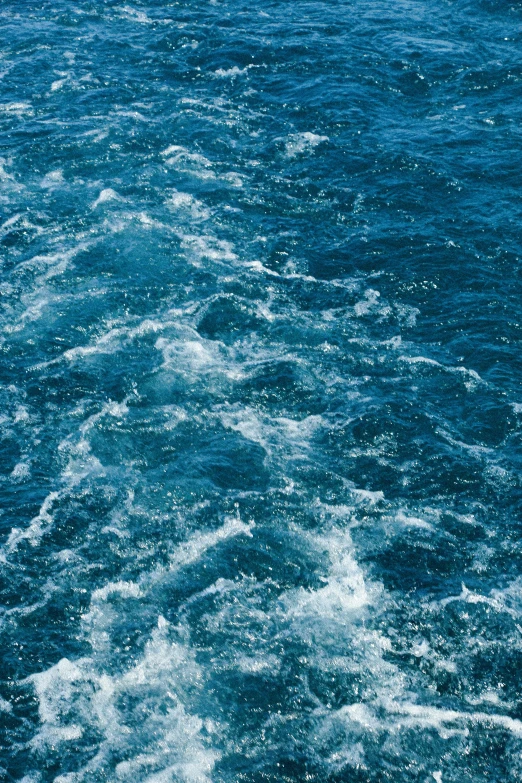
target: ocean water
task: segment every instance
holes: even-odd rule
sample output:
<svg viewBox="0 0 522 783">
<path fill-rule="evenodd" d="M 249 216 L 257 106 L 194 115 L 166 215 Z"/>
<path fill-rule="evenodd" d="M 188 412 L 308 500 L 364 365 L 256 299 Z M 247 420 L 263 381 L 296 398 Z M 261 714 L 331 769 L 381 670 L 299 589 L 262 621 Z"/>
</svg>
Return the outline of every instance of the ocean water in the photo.
<svg viewBox="0 0 522 783">
<path fill-rule="evenodd" d="M 10 783 L 512 783 L 522 780 L 522 387 L 522 6 L 518 0 L 191 0 L 2 0 L 0 7 L 0 494 L 1 650 L 0 691 L 0 779 Z"/>
</svg>

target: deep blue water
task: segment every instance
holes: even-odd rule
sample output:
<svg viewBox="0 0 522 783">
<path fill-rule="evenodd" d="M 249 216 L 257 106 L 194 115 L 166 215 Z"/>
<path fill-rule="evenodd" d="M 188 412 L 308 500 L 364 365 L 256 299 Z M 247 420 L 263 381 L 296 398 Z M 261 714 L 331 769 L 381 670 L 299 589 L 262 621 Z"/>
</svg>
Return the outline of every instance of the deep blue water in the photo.
<svg viewBox="0 0 522 783">
<path fill-rule="evenodd" d="M 0 7 L 0 370 L 1 781 L 32 783 L 507 783 L 522 781 L 522 387 L 522 5 L 515 0 L 260 0 L 178 0 L 2 0 Z"/>
</svg>

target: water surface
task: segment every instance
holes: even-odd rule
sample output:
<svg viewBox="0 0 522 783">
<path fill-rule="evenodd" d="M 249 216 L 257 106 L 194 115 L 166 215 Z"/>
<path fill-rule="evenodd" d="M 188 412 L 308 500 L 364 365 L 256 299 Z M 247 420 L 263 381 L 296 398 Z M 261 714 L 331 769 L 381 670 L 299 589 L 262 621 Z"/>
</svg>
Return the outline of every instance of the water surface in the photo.
<svg viewBox="0 0 522 783">
<path fill-rule="evenodd" d="M 522 26 L 520 3 L 483 0 L 294 0 L 167 2 L 156 0 L 4 0 L 0 9 L 0 239 L 2 247 L 0 338 L 2 653 L 0 777 L 20 783 L 509 783 L 522 780 L 521 383 Z"/>
</svg>

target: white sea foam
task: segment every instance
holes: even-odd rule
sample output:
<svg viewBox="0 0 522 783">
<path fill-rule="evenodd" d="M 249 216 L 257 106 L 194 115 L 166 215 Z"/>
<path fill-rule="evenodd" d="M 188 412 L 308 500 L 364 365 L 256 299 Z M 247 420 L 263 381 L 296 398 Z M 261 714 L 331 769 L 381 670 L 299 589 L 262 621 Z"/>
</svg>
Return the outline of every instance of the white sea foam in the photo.
<svg viewBox="0 0 522 783">
<path fill-rule="evenodd" d="M 125 5 L 118 9 L 121 15 L 131 21 L 147 25 L 153 24 L 154 20 L 149 18 L 145 12 L 140 9 L 137 9 L 127 5 Z"/>
<path fill-rule="evenodd" d="M 354 306 L 354 311 L 357 316 L 360 317 L 374 311 L 377 307 L 380 311 L 380 292 L 369 288 L 365 293 L 365 298 Z"/>
<path fill-rule="evenodd" d="M 98 458 L 91 453 L 91 448 L 88 436 L 90 432 L 100 419 L 107 415 L 120 418 L 128 414 L 128 408 L 126 402 L 118 403 L 109 400 L 100 410 L 83 421 L 77 432 L 58 444 L 58 451 L 69 456 L 69 460 L 58 478 L 62 487 L 49 493 L 42 504 L 38 513 L 29 523 L 26 528 L 12 528 L 2 552 L 3 559 L 16 550 L 22 541 L 27 541 L 33 546 L 40 544 L 41 540 L 52 528 L 54 524 L 54 507 L 62 500 L 68 496 L 81 481 L 88 477 L 104 475 L 104 468 Z M 19 480 L 27 475 L 26 467 L 19 467 L 14 477 Z"/>
<path fill-rule="evenodd" d="M 314 538 L 314 545 L 328 553 L 330 560 L 330 568 L 325 586 L 311 591 L 301 588 L 290 592 L 285 599 L 289 619 L 306 624 L 302 626 L 307 633 L 320 634 L 322 628 L 329 636 L 332 632 L 328 621 L 344 624 L 353 612 L 359 613 L 375 601 L 380 591 L 378 586 L 366 583 L 363 573 L 354 556 L 354 548 L 349 532 L 332 530 L 330 535 Z M 312 629 L 313 617 L 320 618 L 318 628 Z"/>
<path fill-rule="evenodd" d="M 67 267 L 73 258 L 88 247 L 87 243 L 82 242 L 75 247 L 68 249 L 62 249 L 52 253 L 42 255 L 38 254 L 19 264 L 16 268 L 17 276 L 22 272 L 37 273 L 36 283 L 40 285 L 55 276 L 62 273 Z"/>
<path fill-rule="evenodd" d="M 302 154 L 311 153 L 316 147 L 322 143 L 329 141 L 329 136 L 320 135 L 310 132 L 303 132 L 290 135 L 285 144 L 286 157 L 292 158 Z"/>
<path fill-rule="evenodd" d="M 414 527 L 424 529 L 428 531 L 433 531 L 434 529 L 432 524 L 424 518 L 410 515 L 405 510 L 401 509 L 396 512 L 394 520 L 405 527 Z"/>
<path fill-rule="evenodd" d="M 184 378 L 187 382 L 192 384 L 202 382 L 220 384 L 224 379 L 237 380 L 243 377 L 241 366 L 233 361 L 223 345 L 214 341 L 201 339 L 195 331 L 187 330 L 181 339 L 171 340 L 160 337 L 155 344 L 156 350 L 161 351 L 163 358 L 162 370 L 177 374 Z"/>
<path fill-rule="evenodd" d="M 148 123 L 149 119 L 140 112 L 133 110 L 123 110 L 114 111 L 114 115 L 118 117 L 124 117 L 133 119 L 140 122 Z"/>
<path fill-rule="evenodd" d="M 369 504 L 367 505 L 373 506 L 380 502 L 384 499 L 384 493 L 381 491 L 373 491 L 360 489 L 354 487 L 351 491 L 356 500 L 360 503 Z"/>
<path fill-rule="evenodd" d="M 202 178 L 214 178 L 215 174 L 212 170 L 213 166 L 212 162 L 202 154 L 193 152 L 182 146 L 178 145 L 171 145 L 161 152 L 162 157 L 166 158 L 165 165 L 186 168 L 190 170 L 198 176 Z"/>
<path fill-rule="evenodd" d="M 164 338 L 159 338 L 155 344 L 155 348 L 163 353 L 164 361 L 164 367 L 173 367 L 187 371 L 194 374 L 206 371 L 217 366 L 222 366 L 221 355 L 210 342 L 206 346 L 204 340 L 188 339 L 183 341 L 177 340 L 172 342 Z"/>
<path fill-rule="evenodd" d="M 82 137 L 88 138 L 95 142 L 99 142 L 104 140 L 109 134 L 110 130 L 108 128 L 104 129 L 94 129 L 81 134 Z"/>
<path fill-rule="evenodd" d="M 248 440 L 258 443 L 270 454 L 278 453 L 281 458 L 293 458 L 302 457 L 310 448 L 310 440 L 313 436 L 325 423 L 320 416 L 310 416 L 300 420 L 295 420 L 283 417 L 279 417 L 274 419 L 260 416 L 256 410 L 247 406 L 240 406 L 233 408 L 227 405 L 220 414 L 220 418 L 224 426 L 239 432 Z"/>
<path fill-rule="evenodd" d="M 155 16 L 152 18 L 147 15 L 142 9 L 133 7 L 128 5 L 125 5 L 120 7 L 116 7 L 115 10 L 121 17 L 133 22 L 144 25 L 169 25 L 174 24 L 174 20 L 169 17 L 161 17 Z"/>
<path fill-rule="evenodd" d="M 170 145 L 160 153 L 163 158 L 165 158 L 164 165 L 171 167 L 175 167 L 178 171 L 184 172 L 198 179 L 207 180 L 214 180 L 218 179 L 225 182 L 234 187 L 241 188 L 243 185 L 243 178 L 236 172 L 232 171 L 224 172 L 215 170 L 218 164 L 211 161 L 200 153 L 192 152 L 186 148 L 180 145 Z"/>
<path fill-rule="evenodd" d="M 263 265 L 260 261 L 256 260 L 251 262 L 245 262 L 246 267 L 253 270 L 257 272 L 261 272 L 267 275 L 278 278 L 280 275 L 278 272 L 274 271 Z"/>
<path fill-rule="evenodd" d="M 121 758 L 116 767 L 117 780 L 132 782 L 137 778 L 153 781 L 176 779 L 188 783 L 209 783 L 212 769 L 219 755 L 209 743 L 209 739 L 219 728 L 215 721 L 203 719 L 191 712 L 187 705 L 194 691 L 203 685 L 202 674 L 187 644 L 173 639 L 180 634 L 160 615 L 141 656 L 119 675 L 106 674 L 106 663 L 113 653 L 112 644 L 113 625 L 128 605 L 143 598 L 148 587 L 154 587 L 164 571 L 160 569 L 148 575 L 143 585 L 126 581 L 111 582 L 93 592 L 89 610 L 81 620 L 93 655 L 74 661 L 64 659 L 50 669 L 29 678 L 38 695 L 41 726 L 31 743 L 35 753 L 45 753 L 48 746 L 58 747 L 80 738 L 85 730 L 94 730 L 101 738 L 96 755 L 78 772 L 60 776 L 63 783 L 80 783 L 95 774 L 108 774 L 113 759 Z M 205 551 L 232 536 L 250 533 L 251 525 L 244 525 L 238 517 L 228 519 L 220 529 L 205 534 L 199 533 L 179 546 L 171 558 L 170 570 L 198 560 Z M 121 704 L 136 704 L 136 707 L 120 707 Z M 140 704 L 147 704 L 145 713 Z"/>
<path fill-rule="evenodd" d="M 64 181 L 63 171 L 60 169 L 48 172 L 41 181 L 40 186 L 45 189 L 52 189 L 63 185 Z"/>
<path fill-rule="evenodd" d="M 221 68 L 216 70 L 214 73 L 215 76 L 221 78 L 235 78 L 247 74 L 250 69 L 259 66 L 252 65 L 248 65 L 243 68 L 236 66 L 226 69 Z"/>
<path fill-rule="evenodd" d="M 13 469 L 10 475 L 11 479 L 15 481 L 21 481 L 29 477 L 30 473 L 30 465 L 26 462 L 18 462 Z"/>
<path fill-rule="evenodd" d="M 214 531 L 198 533 L 179 545 L 170 557 L 170 570 L 176 570 L 182 566 L 188 565 L 199 560 L 203 554 L 220 543 L 228 539 L 241 535 L 252 536 L 252 529 L 255 522 L 244 523 L 238 516 L 228 518 L 222 526 Z"/>
<path fill-rule="evenodd" d="M 174 210 L 187 212 L 190 217 L 195 220 L 202 219 L 207 220 L 210 216 L 210 211 L 206 208 L 202 202 L 187 193 L 173 191 L 170 197 L 166 202 L 169 207 Z"/>
<path fill-rule="evenodd" d="M 80 738 L 86 729 L 93 730 L 102 738 L 98 741 L 98 752 L 79 771 L 59 776 L 62 783 L 80 783 L 96 775 L 105 777 L 110 774 L 115 760 L 117 779 L 125 783 L 137 780 L 160 781 L 180 780 L 184 783 L 210 783 L 211 770 L 219 756 L 207 739 L 218 728 L 213 721 L 205 721 L 187 708 L 190 693 L 203 686 L 202 674 L 188 646 L 170 637 L 176 632 L 161 615 L 146 644 L 141 657 L 119 674 L 109 675 L 103 671 L 103 652 L 94 647 L 92 657 L 72 661 L 65 659 L 46 671 L 30 676 L 27 681 L 33 685 L 39 700 L 40 729 L 30 742 L 35 754 L 45 754 L 47 747 L 64 745 Z M 100 633 L 97 623 L 108 628 L 101 601 L 98 615 L 86 618 L 86 627 L 89 637 Z"/>
<path fill-rule="evenodd" d="M 269 453 L 271 452 L 270 442 L 273 429 L 262 420 L 255 410 L 244 407 L 231 411 L 227 409 L 221 414 L 221 420 L 224 426 L 239 432 L 246 439 L 259 444 Z"/>
<path fill-rule="evenodd" d="M 21 118 L 25 116 L 30 116 L 34 114 L 34 110 L 30 103 L 26 102 L 12 102 L 0 104 L 0 112 L 17 116 Z"/>
<path fill-rule="evenodd" d="M 55 92 L 61 89 L 68 81 L 68 79 L 66 75 L 65 77 L 63 77 L 53 81 L 50 88 L 50 93 Z"/>
<path fill-rule="evenodd" d="M 142 337 L 160 332 L 172 326 L 172 321 L 159 321 L 146 318 L 135 326 L 128 324 L 120 326 L 113 326 L 109 324 L 109 329 L 97 337 L 89 344 L 68 349 L 58 357 L 46 363 L 42 363 L 39 367 L 43 367 L 58 363 L 62 361 L 75 362 L 89 356 L 96 355 L 112 354 L 123 349 L 131 342 Z"/>
<path fill-rule="evenodd" d="M 106 188 L 101 191 L 99 195 L 92 205 L 92 209 L 96 209 L 100 204 L 104 204 L 110 201 L 117 201 L 121 200 L 121 198 L 116 191 L 111 188 Z"/>
<path fill-rule="evenodd" d="M 14 552 L 22 540 L 26 540 L 34 546 L 38 544 L 43 536 L 51 527 L 53 523 L 53 519 L 52 510 L 53 506 L 60 496 L 60 492 L 54 491 L 48 494 L 40 508 L 38 515 L 31 520 L 27 528 L 23 529 L 17 528 L 13 528 L 10 533 L 6 543 L 6 549 L 8 553 Z"/>
<path fill-rule="evenodd" d="M 448 432 L 439 426 L 436 431 L 440 435 L 450 444 L 456 446 L 460 449 L 464 449 L 478 459 L 483 459 L 485 455 L 492 455 L 496 451 L 492 448 L 486 447 L 475 444 L 468 444 L 455 438 Z"/>
<path fill-rule="evenodd" d="M 445 372 L 462 376 L 464 377 L 464 385 L 471 392 L 480 385 L 486 385 L 486 383 L 475 370 L 460 366 L 446 366 L 431 358 L 422 356 L 413 356 L 399 355 L 398 360 L 413 366 L 418 365 L 426 365 L 435 367 Z"/>
<path fill-rule="evenodd" d="M 407 363 L 412 365 L 421 364 L 425 364 L 441 368 L 445 367 L 435 360 L 428 357 L 420 356 L 408 356 L 402 355 L 398 357 L 399 360 Z"/>
<path fill-rule="evenodd" d="M 83 250 L 89 246 L 87 242 L 81 242 L 75 247 L 43 255 L 38 254 L 19 264 L 12 275 L 18 281 L 23 281 L 25 291 L 20 298 L 20 302 L 23 307 L 22 312 L 16 311 L 16 315 L 3 325 L 2 332 L 6 335 L 15 334 L 24 330 L 28 325 L 41 319 L 49 309 L 65 299 L 70 295 L 55 292 L 52 287 L 47 285 L 50 280 L 63 274 L 69 267 L 73 259 Z"/>
<path fill-rule="evenodd" d="M 23 215 L 20 213 L 12 216 L 5 221 L 0 227 L 0 234 L 3 236 L 15 225 L 20 221 L 24 221 L 24 225 L 27 225 L 24 220 Z"/>
<path fill-rule="evenodd" d="M 280 669 L 281 665 L 281 661 L 276 655 L 270 654 L 264 655 L 262 654 L 255 656 L 238 655 L 234 661 L 234 667 L 237 667 L 243 674 L 254 674 L 269 673 L 272 675 Z"/>
<path fill-rule="evenodd" d="M 233 261 L 237 261 L 237 256 L 234 251 L 234 247 L 231 242 L 225 240 L 221 240 L 211 235 L 181 234 L 182 242 L 184 248 L 191 251 L 191 255 L 194 262 L 200 266 L 202 261 L 209 260 L 218 262 Z"/>
<path fill-rule="evenodd" d="M 385 745 L 395 754 L 400 752 L 400 734 L 410 729 L 435 730 L 444 740 L 457 736 L 468 737 L 471 727 L 499 728 L 519 739 L 522 734 L 522 722 L 500 714 L 480 712 L 468 712 L 444 709 L 389 697 L 383 693 L 376 700 L 366 703 L 361 702 L 345 705 L 339 709 L 327 712 L 321 709 L 316 710 L 317 717 L 322 716 L 315 734 L 316 749 L 328 748 L 333 745 L 336 750 L 327 757 L 328 765 L 335 769 L 363 763 L 365 758 L 364 750 L 365 742 L 368 737 L 378 738 L 381 745 Z M 358 738 L 360 751 L 355 759 L 345 751 L 356 744 Z M 440 780 L 439 773 L 434 774 L 435 779 Z"/>
<path fill-rule="evenodd" d="M 412 703 L 391 701 L 385 704 L 388 714 L 406 717 L 406 725 L 411 725 L 419 727 L 436 728 L 443 737 L 451 727 L 456 724 L 456 730 L 466 731 L 467 725 L 475 723 L 482 724 L 487 726 L 503 728 L 517 737 L 522 737 L 522 721 L 503 715 L 493 713 L 475 712 L 467 712 L 437 708 L 436 707 Z"/>
</svg>

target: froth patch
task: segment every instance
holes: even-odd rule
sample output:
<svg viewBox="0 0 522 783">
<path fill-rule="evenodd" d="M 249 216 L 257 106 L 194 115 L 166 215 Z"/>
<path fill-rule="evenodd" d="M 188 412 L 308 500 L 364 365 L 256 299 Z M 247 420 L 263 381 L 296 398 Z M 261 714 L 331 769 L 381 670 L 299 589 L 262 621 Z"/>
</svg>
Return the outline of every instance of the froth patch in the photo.
<svg viewBox="0 0 522 783">
<path fill-rule="evenodd" d="M 150 25 L 155 23 L 155 19 L 150 19 L 145 12 L 139 9 L 132 8 L 131 6 L 125 5 L 119 9 L 119 15 L 124 18 L 128 19 L 130 21 L 146 25 Z"/>
<path fill-rule="evenodd" d="M 176 167 L 181 170 L 190 171 L 193 175 L 203 179 L 212 179 L 216 177 L 213 167 L 213 163 L 207 158 L 199 153 L 192 152 L 183 146 L 177 145 L 171 145 L 161 152 L 161 156 L 165 158 L 165 165 Z"/>
<path fill-rule="evenodd" d="M 38 275 L 35 281 L 38 287 L 48 280 L 64 272 L 74 257 L 88 248 L 88 244 L 83 242 L 73 248 L 60 250 L 54 253 L 36 255 L 26 261 L 22 262 L 17 268 L 18 272 L 26 272 Z M 30 293 L 40 297 L 41 291 L 37 290 Z"/>
<path fill-rule="evenodd" d="M 238 517 L 231 517 L 226 520 L 223 526 L 214 531 L 203 533 L 198 533 L 179 546 L 170 558 L 170 562 L 171 568 L 176 569 L 182 566 L 188 565 L 199 560 L 204 553 L 211 548 L 226 540 L 239 535 L 243 535 L 252 536 L 252 532 L 253 522 L 246 524 Z"/>
<path fill-rule="evenodd" d="M 30 473 L 30 465 L 26 462 L 20 462 L 16 464 L 11 473 L 10 476 L 13 481 L 21 481 L 29 477 Z"/>
<path fill-rule="evenodd" d="M 486 383 L 476 371 L 462 366 L 450 366 L 444 365 L 429 357 L 400 355 L 397 359 L 422 372 L 422 367 L 436 369 L 447 373 L 459 375 L 463 378 L 464 385 L 468 391 L 473 391 L 480 385 L 487 385 Z"/>
<path fill-rule="evenodd" d="M 392 702 L 386 705 L 388 713 L 400 716 L 405 716 L 410 723 L 415 726 L 438 729 L 439 733 L 444 734 L 448 727 L 455 726 L 465 731 L 466 724 L 473 723 L 487 725 L 504 729 L 517 737 L 522 737 L 522 721 L 503 715 L 481 712 L 466 712 L 439 708 L 431 706 L 411 703 L 401 703 Z"/>
<path fill-rule="evenodd" d="M 329 137 L 309 132 L 304 132 L 290 135 L 285 144 L 285 153 L 287 157 L 292 158 L 302 154 L 311 153 L 316 147 L 322 143 L 329 141 Z"/>
<path fill-rule="evenodd" d="M 246 439 L 259 444 L 271 455 L 279 454 L 280 457 L 293 459 L 305 457 L 311 448 L 311 439 L 325 424 L 324 419 L 318 415 L 312 415 L 305 418 L 296 420 L 284 417 L 272 418 L 261 416 L 257 410 L 248 406 L 242 406 L 233 411 L 228 407 L 221 413 L 220 418 L 225 427 L 232 429 L 238 432 Z"/>
<path fill-rule="evenodd" d="M 14 552 L 23 540 L 27 540 L 31 545 L 36 546 L 40 541 L 44 534 L 49 530 L 53 523 L 53 516 L 51 512 L 54 504 L 61 497 L 59 492 L 53 491 L 45 499 L 41 507 L 37 516 L 33 518 L 26 529 L 13 528 L 8 538 L 6 545 L 6 549 L 8 553 Z"/>
<path fill-rule="evenodd" d="M 173 191 L 166 203 L 171 210 L 188 214 L 191 218 L 204 220 L 210 218 L 210 211 L 206 208 L 202 202 L 185 192 Z"/>
<path fill-rule="evenodd" d="M 226 182 L 233 187 L 241 188 L 243 185 L 243 181 L 237 172 L 232 171 L 226 172 L 222 171 L 218 173 L 215 169 L 217 164 L 210 160 L 200 153 L 192 152 L 188 149 L 179 145 L 170 145 L 159 154 L 164 158 L 164 166 L 173 167 L 179 171 L 201 180 L 220 180 Z"/>
<path fill-rule="evenodd" d="M 135 326 L 130 325 L 110 328 L 90 344 L 76 347 L 66 350 L 61 356 L 46 363 L 49 365 L 64 360 L 71 362 L 97 354 L 102 355 L 115 353 L 123 349 L 133 341 L 164 330 L 170 326 L 170 322 L 161 322 L 146 318 Z"/>
<path fill-rule="evenodd" d="M 198 333 L 188 334 L 186 339 L 179 339 L 172 341 L 165 338 L 159 338 L 155 344 L 155 348 L 162 353 L 163 357 L 162 369 L 175 373 L 183 377 L 190 383 L 196 383 L 204 380 L 224 378 L 236 380 L 242 377 L 240 368 L 235 365 L 233 361 L 228 361 L 222 345 L 212 340 L 195 339 Z"/>
<path fill-rule="evenodd" d="M 92 209 L 96 209 L 100 205 L 106 203 L 110 201 L 118 201 L 122 199 L 117 192 L 111 188 L 106 188 L 101 191 L 99 195 L 92 205 Z"/>
<path fill-rule="evenodd" d="M 142 655 L 128 668 L 117 675 L 108 672 L 110 662 L 101 653 L 74 661 L 64 658 L 48 670 L 31 676 L 27 681 L 34 687 L 39 703 L 40 729 L 30 744 L 36 755 L 45 757 L 49 750 L 65 752 L 69 746 L 79 760 L 83 755 L 78 753 L 84 736 L 97 737 L 96 753 L 89 747 L 88 760 L 74 772 L 61 775 L 57 780 L 79 783 L 94 779 L 112 779 L 115 770 L 117 780 L 127 783 L 137 781 L 167 781 L 178 780 L 184 783 L 210 783 L 212 769 L 219 756 L 209 740 L 218 728 L 216 723 L 197 716 L 189 707 L 195 694 L 203 685 L 202 672 L 189 648 L 183 643 L 172 638 L 177 633 L 163 617 L 159 616 L 157 623 L 145 645 Z"/>
<path fill-rule="evenodd" d="M 231 261 L 237 261 L 238 259 L 233 247 L 232 243 L 225 240 L 220 240 L 211 235 L 188 235 L 182 235 L 182 243 L 184 248 L 192 251 L 193 258 L 196 262 L 200 262 L 205 259 L 218 262 Z"/>
<path fill-rule="evenodd" d="M 80 738 L 83 732 L 80 725 L 67 719 L 76 686 L 83 678 L 81 667 L 67 658 L 63 658 L 56 665 L 45 671 L 31 676 L 27 679 L 34 687 L 39 703 L 39 713 L 41 728 L 31 742 L 34 748 Z"/>
<path fill-rule="evenodd" d="M 235 661 L 235 665 L 243 674 L 254 675 L 268 673 L 273 674 L 279 671 L 282 662 L 278 656 L 271 654 L 265 655 L 252 656 L 242 655 L 238 655 Z"/>
<path fill-rule="evenodd" d="M 328 625 L 328 620 L 343 623 L 354 613 L 359 613 L 375 600 L 378 593 L 376 586 L 367 586 L 363 573 L 354 556 L 353 546 L 349 533 L 333 533 L 327 537 L 323 537 L 314 543 L 320 547 L 321 544 L 330 557 L 331 567 L 324 587 L 311 591 L 301 588 L 289 596 L 292 600 L 288 604 L 289 618 L 311 621 L 316 617 L 323 626 Z M 326 633 L 332 633 L 330 627 Z"/>
<path fill-rule="evenodd" d="M 155 344 L 155 348 L 163 353 L 164 359 L 164 366 L 168 367 L 174 365 L 181 367 L 185 366 L 189 370 L 193 372 L 197 372 L 221 362 L 219 362 L 219 358 L 214 355 L 212 351 L 201 342 L 196 340 L 189 340 L 171 342 L 164 338 L 159 338 Z"/>
<path fill-rule="evenodd" d="M 217 69 L 214 73 L 214 76 L 220 78 L 235 78 L 247 74 L 249 70 L 258 66 L 250 64 L 240 69 L 237 65 L 227 69 L 221 68 Z"/>
<path fill-rule="evenodd" d="M 45 175 L 40 184 L 40 187 L 44 189 L 52 189 L 58 187 L 64 183 L 63 171 L 60 169 L 49 172 Z"/>
<path fill-rule="evenodd" d="M 4 113 L 10 115 L 14 115 L 20 118 L 26 116 L 31 116 L 34 114 L 34 110 L 30 103 L 26 102 L 11 102 L 0 104 L 0 113 Z"/>
</svg>

